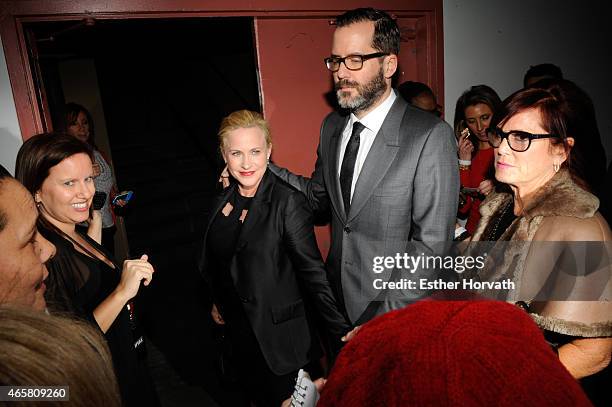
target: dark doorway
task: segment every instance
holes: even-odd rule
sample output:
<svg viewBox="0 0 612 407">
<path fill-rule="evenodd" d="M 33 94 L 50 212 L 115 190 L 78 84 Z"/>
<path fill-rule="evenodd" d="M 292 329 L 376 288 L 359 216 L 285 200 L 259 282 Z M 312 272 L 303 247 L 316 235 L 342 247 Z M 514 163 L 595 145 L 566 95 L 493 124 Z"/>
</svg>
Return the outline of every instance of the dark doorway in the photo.
<svg viewBox="0 0 612 407">
<path fill-rule="evenodd" d="M 64 102 L 77 102 L 100 112 L 94 120 L 98 145 L 109 147 L 119 190 L 134 190 L 134 198 L 124 218 L 131 257 L 147 253 L 156 270 L 154 283 L 140 294 L 145 328 L 150 339 L 187 383 L 214 383 L 213 364 L 214 354 L 209 314 L 209 299 L 204 296 L 196 266 L 196 259 L 201 243 L 205 211 L 216 190 L 216 182 L 221 166 L 216 133 L 222 117 L 235 110 L 244 108 L 261 111 L 252 18 L 186 18 L 182 19 L 94 20 L 28 23 L 23 26 L 30 34 L 32 70 L 42 91 L 39 103 L 46 104 L 55 128 L 59 127 Z M 73 99 L 80 94 L 87 99 L 91 92 L 99 92 L 100 106 L 93 108 L 86 101 Z M 83 77 L 94 76 L 94 89 L 82 89 Z M 107 139 L 97 130 L 104 126 Z"/>
</svg>

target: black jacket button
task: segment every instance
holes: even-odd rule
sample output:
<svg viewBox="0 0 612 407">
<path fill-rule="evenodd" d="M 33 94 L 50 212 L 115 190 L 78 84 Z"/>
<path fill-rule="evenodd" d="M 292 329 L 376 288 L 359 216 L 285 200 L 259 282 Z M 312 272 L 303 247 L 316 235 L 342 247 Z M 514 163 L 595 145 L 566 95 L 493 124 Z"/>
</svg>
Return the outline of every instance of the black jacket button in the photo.
<svg viewBox="0 0 612 407">
<path fill-rule="evenodd" d="M 350 227 L 346 226 L 344 228 L 344 232 L 348 233 L 347 234 L 351 233 L 351 231 Z"/>
</svg>

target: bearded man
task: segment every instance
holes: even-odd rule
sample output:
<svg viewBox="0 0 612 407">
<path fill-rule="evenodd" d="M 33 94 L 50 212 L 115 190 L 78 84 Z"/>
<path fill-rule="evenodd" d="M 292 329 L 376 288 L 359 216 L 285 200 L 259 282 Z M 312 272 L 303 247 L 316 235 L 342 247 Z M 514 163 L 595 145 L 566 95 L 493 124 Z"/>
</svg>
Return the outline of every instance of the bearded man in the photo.
<svg viewBox="0 0 612 407">
<path fill-rule="evenodd" d="M 332 72 L 338 103 L 345 112 L 334 112 L 327 116 L 322 125 L 315 169 L 311 178 L 300 177 L 272 164 L 270 169 L 287 182 L 305 194 L 318 219 L 331 223 L 331 245 L 327 261 L 328 273 L 339 302 L 353 324 L 359 325 L 380 314 L 402 307 L 423 297 L 427 293 L 407 285 L 400 289 L 388 289 L 381 281 L 432 277 L 428 269 L 408 270 L 393 262 L 386 262 L 384 272 L 373 272 L 374 258 L 398 258 L 406 252 L 414 256 L 439 254 L 453 238 L 459 188 L 458 165 L 455 140 L 451 128 L 437 117 L 411 106 L 391 88 L 392 77 L 398 68 L 400 33 L 398 25 L 386 12 L 369 8 L 361 8 L 346 12 L 337 18 L 331 54 L 325 61 L 328 70 Z"/>
</svg>

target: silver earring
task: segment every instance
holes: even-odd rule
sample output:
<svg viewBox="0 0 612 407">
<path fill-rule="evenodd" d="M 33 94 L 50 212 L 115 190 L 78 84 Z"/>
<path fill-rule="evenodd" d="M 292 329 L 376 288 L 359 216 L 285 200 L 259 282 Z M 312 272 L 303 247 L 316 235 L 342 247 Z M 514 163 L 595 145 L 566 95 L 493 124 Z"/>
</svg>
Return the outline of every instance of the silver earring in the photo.
<svg viewBox="0 0 612 407">
<path fill-rule="evenodd" d="M 554 162 L 556 163 L 553 163 L 553 168 L 556 174 L 560 169 L 560 164 L 558 162 Z"/>
</svg>

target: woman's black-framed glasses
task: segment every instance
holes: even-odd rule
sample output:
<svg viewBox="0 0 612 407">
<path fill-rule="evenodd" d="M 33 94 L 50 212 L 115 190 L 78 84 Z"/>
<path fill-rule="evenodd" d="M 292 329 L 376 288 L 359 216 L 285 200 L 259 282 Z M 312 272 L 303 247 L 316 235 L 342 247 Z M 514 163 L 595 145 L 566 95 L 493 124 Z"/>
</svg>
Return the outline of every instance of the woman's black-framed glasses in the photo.
<svg viewBox="0 0 612 407">
<path fill-rule="evenodd" d="M 486 130 L 486 133 L 489 144 L 494 148 L 498 148 L 501 144 L 504 138 L 506 139 L 510 148 L 514 151 L 519 152 L 523 152 L 528 150 L 531 144 L 531 141 L 535 139 L 554 138 L 558 138 L 558 136 L 551 134 L 533 134 L 528 132 L 517 130 L 513 130 L 507 133 L 496 127 L 491 127 Z"/>
<path fill-rule="evenodd" d="M 349 55 L 345 57 L 338 57 L 334 56 L 323 59 L 328 70 L 332 72 L 336 72 L 339 70 L 341 63 L 344 63 L 347 69 L 354 71 L 360 70 L 363 66 L 363 62 L 370 59 L 389 55 L 389 53 L 381 52 L 374 53 L 362 55 Z"/>
</svg>

